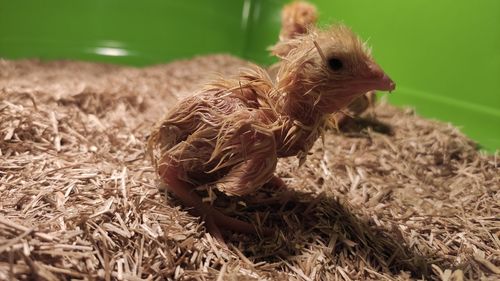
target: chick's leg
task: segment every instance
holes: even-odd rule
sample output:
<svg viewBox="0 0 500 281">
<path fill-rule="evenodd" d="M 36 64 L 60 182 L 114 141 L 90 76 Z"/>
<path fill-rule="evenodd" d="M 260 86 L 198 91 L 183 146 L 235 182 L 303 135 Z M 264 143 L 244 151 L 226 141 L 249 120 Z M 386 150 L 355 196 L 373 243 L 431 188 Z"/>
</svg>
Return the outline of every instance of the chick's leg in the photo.
<svg viewBox="0 0 500 281">
<path fill-rule="evenodd" d="M 227 194 L 237 196 L 249 195 L 266 184 L 270 184 L 274 188 L 281 189 L 287 186 L 279 177 L 273 175 L 277 162 L 277 158 L 275 155 L 274 146 L 270 146 L 271 150 L 267 152 L 251 154 L 248 159 L 232 168 L 227 175 L 217 181 L 217 188 Z M 252 196 L 250 199 L 246 199 L 247 202 L 253 202 L 259 204 L 268 199 L 257 199 Z M 270 235 L 273 233 L 272 229 L 263 227 L 261 230 L 264 235 Z"/>
<path fill-rule="evenodd" d="M 250 233 L 254 234 L 256 232 L 253 225 L 230 217 L 225 215 L 210 205 L 203 203 L 202 199 L 194 192 L 195 188 L 193 185 L 185 181 L 181 180 L 179 176 L 182 171 L 177 162 L 165 156 L 159 168 L 159 174 L 168 187 L 168 190 L 172 192 L 184 205 L 193 208 L 190 212 L 194 215 L 202 217 L 205 221 L 207 229 L 215 238 L 222 242 L 224 241 L 221 233 L 219 227 L 239 232 Z"/>
<path fill-rule="evenodd" d="M 265 186 L 273 188 L 277 190 L 286 190 L 288 186 L 287 185 L 283 180 L 283 179 L 276 175 L 273 175 L 270 181 L 268 181 L 265 185 Z"/>
</svg>

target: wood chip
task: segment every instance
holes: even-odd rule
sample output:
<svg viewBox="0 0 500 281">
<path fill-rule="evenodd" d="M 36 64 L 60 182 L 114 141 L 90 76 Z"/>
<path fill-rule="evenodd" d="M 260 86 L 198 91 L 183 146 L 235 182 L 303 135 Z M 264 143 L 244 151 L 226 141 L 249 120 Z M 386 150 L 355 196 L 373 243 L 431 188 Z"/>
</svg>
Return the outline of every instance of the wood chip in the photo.
<svg viewBox="0 0 500 281">
<path fill-rule="evenodd" d="M 297 159 L 280 159 L 276 174 L 286 179 L 287 192 L 265 187 L 248 198 L 229 198 L 215 190 L 199 192 L 227 214 L 276 231 L 274 235 L 261 237 L 223 231 L 227 248 L 205 232 L 203 223 L 157 189 L 160 184 L 145 152 L 145 142 L 153 124 L 181 98 L 199 89 L 199 85 L 217 73 L 223 75 L 236 74 L 247 62 L 225 55 L 209 55 L 162 65 L 140 68 L 72 61 L 0 60 L 0 257 L 0 279 L 24 280 L 36 278 L 50 280 L 85 279 L 123 280 L 318 280 L 495 280 L 500 273 L 499 266 L 500 161 L 498 156 L 479 152 L 475 144 L 453 126 L 419 117 L 413 110 L 398 109 L 382 102 L 373 108 L 373 115 L 380 124 L 359 128 L 345 134 L 329 130 L 325 133 L 323 145 L 319 140 L 301 168 L 297 167 Z M 383 126 L 389 127 L 393 134 L 384 134 Z"/>
</svg>

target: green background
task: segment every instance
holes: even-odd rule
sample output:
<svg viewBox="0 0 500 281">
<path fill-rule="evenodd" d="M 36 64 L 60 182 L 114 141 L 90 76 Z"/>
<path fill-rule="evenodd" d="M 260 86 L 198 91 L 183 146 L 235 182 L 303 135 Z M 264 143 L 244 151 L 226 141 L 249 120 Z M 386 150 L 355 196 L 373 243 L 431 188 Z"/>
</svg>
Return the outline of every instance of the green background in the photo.
<svg viewBox="0 0 500 281">
<path fill-rule="evenodd" d="M 25 58 L 93 60 L 142 66 L 205 54 L 226 52 L 264 64 L 273 62 L 265 49 L 276 40 L 279 29 L 281 7 L 287 0 L 193 0 L 189 1 L 145 0 L 140 1 L 126 0 L 26 0 L 22 1 L 0 0 L 0 57 L 12 59 Z M 325 25 L 332 22 L 344 22 L 369 41 L 375 58 L 397 83 L 397 91 L 388 99 L 395 104 L 414 106 L 421 115 L 452 122 L 491 152 L 500 148 L 500 1 L 494 0 L 467 1 L 463 0 L 419 1 L 378 0 L 316 0 L 320 15 L 320 24 Z"/>
</svg>

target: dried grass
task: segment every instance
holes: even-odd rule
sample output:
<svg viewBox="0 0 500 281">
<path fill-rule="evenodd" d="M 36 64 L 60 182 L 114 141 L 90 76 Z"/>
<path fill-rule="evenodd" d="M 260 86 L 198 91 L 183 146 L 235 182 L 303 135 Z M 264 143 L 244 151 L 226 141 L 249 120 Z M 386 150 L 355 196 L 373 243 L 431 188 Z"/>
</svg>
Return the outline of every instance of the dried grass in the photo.
<svg viewBox="0 0 500 281">
<path fill-rule="evenodd" d="M 223 248 L 205 232 L 198 219 L 187 214 L 177 203 L 158 191 L 154 171 L 144 153 L 144 143 L 152 125 L 178 97 L 195 89 L 211 72 L 232 73 L 246 62 L 227 56 L 208 56 L 143 69 L 75 62 L 0 61 L 0 247 L 0 280 L 19 279 L 63 280 L 68 279 L 113 280 L 403 280 L 424 278 L 430 280 L 498 280 L 500 264 L 500 163 L 497 155 L 485 155 L 453 126 L 420 118 L 411 111 L 380 104 L 373 112 L 382 123 L 375 123 L 367 119 L 346 134 L 327 133 L 324 144 L 318 142 L 305 165 L 298 170 L 296 158 L 279 161 L 278 173 L 290 187 L 289 191 L 263 190 L 238 202 L 217 193 L 219 206 L 235 217 L 276 228 L 275 237 L 263 238 L 227 233 L 228 250 Z"/>
</svg>

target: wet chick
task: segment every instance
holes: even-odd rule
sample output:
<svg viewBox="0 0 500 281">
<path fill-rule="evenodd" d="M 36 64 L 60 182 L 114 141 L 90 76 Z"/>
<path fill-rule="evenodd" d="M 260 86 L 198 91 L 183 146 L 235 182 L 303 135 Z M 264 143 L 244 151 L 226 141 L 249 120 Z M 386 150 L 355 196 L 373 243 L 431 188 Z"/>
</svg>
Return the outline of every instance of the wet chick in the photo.
<svg viewBox="0 0 500 281">
<path fill-rule="evenodd" d="M 224 78 L 207 85 L 197 93 L 179 102 L 154 129 L 148 141 L 149 150 L 154 160 L 159 175 L 169 190 L 185 205 L 191 207 L 192 214 L 204 217 L 208 231 L 223 242 L 219 228 L 255 234 L 257 229 L 251 224 L 230 217 L 204 202 L 194 191 L 196 187 L 208 184 L 231 196 L 242 196 L 252 193 L 270 181 L 279 181 L 274 175 L 278 157 L 298 156 L 300 164 L 305 161 L 308 151 L 322 134 L 331 115 L 348 105 L 354 99 L 371 90 L 392 91 L 396 85 L 373 60 L 368 49 L 348 27 L 338 25 L 324 30 L 312 30 L 296 38 L 280 42 L 273 48 L 277 51 L 284 47 L 290 51 L 283 58 L 274 83 L 265 70 L 257 66 L 248 68 L 234 78 Z M 270 229 L 264 229 L 264 233 L 269 233 Z"/>
<path fill-rule="evenodd" d="M 284 6 L 281 13 L 281 28 L 279 38 L 280 41 L 284 41 L 295 38 L 306 33 L 309 28 L 314 28 L 316 25 L 318 16 L 316 7 L 312 4 L 304 1 L 296 1 Z M 375 91 L 372 91 L 360 96 L 352 101 L 347 107 L 332 116 L 332 121 L 336 127 L 341 128 L 350 121 L 350 119 L 360 115 L 368 109 L 375 101 Z M 286 48 L 273 49 L 273 55 L 280 57 L 286 56 L 290 50 Z M 268 72 L 272 78 L 276 77 L 277 72 L 280 66 L 279 62 L 269 67 Z"/>
<path fill-rule="evenodd" d="M 317 10 L 315 6 L 307 2 L 303 1 L 295 1 L 283 7 L 281 15 L 281 28 L 279 38 L 280 41 L 284 41 L 290 39 L 292 39 L 303 34 L 307 33 L 309 27 L 313 27 L 316 23 L 317 19 Z"/>
<path fill-rule="evenodd" d="M 292 39 L 307 33 L 309 28 L 314 28 L 317 20 L 317 11 L 315 6 L 305 1 L 296 1 L 284 6 L 281 13 L 281 28 L 279 36 L 279 42 L 281 42 Z M 280 57 L 285 57 L 293 47 L 287 48 L 283 46 L 279 48 L 269 48 L 272 50 L 271 54 Z M 280 62 L 271 65 L 268 69 L 268 74 L 275 80 L 280 67 Z"/>
</svg>

